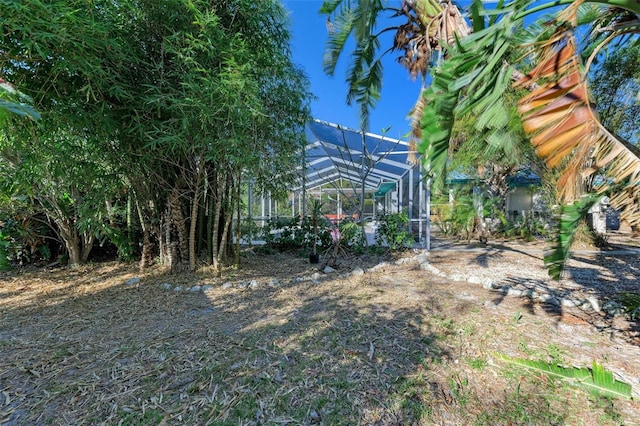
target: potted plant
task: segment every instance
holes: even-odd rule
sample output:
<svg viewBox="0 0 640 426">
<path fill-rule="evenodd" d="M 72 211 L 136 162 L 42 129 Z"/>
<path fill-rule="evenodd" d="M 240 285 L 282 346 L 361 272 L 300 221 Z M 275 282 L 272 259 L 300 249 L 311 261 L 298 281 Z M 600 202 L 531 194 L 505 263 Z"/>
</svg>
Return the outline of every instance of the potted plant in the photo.
<svg viewBox="0 0 640 426">
<path fill-rule="evenodd" d="M 311 264 L 315 264 L 319 263 L 320 256 L 317 252 L 317 248 L 319 237 L 319 231 L 318 227 L 321 215 L 322 215 L 322 203 L 319 199 L 314 199 L 311 204 L 311 217 L 313 237 L 313 241 L 310 255 L 309 260 Z"/>
</svg>

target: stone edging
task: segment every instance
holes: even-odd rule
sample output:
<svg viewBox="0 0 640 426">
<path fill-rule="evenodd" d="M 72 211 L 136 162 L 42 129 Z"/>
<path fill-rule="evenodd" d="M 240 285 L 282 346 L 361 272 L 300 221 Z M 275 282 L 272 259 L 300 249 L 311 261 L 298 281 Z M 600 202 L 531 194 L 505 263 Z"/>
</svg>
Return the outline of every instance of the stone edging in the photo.
<svg viewBox="0 0 640 426">
<path fill-rule="evenodd" d="M 359 267 L 355 268 L 350 272 L 339 276 L 343 278 L 363 276 L 367 272 L 376 272 L 390 266 L 397 266 L 410 263 L 417 263 L 421 270 L 430 272 L 432 275 L 454 281 L 480 285 L 487 290 L 499 293 L 504 296 L 521 297 L 539 301 L 548 304 L 565 307 L 577 307 L 585 311 L 605 312 L 609 316 L 625 315 L 623 306 L 618 303 L 610 301 L 603 303 L 595 297 L 590 297 L 583 299 L 577 299 L 565 297 L 558 297 L 552 292 L 541 292 L 529 289 L 525 290 L 516 289 L 506 285 L 502 285 L 493 280 L 472 275 L 460 274 L 448 274 L 440 270 L 429 262 L 429 252 L 423 252 L 412 257 L 402 258 L 392 263 L 383 262 L 365 270 Z M 169 283 L 162 283 L 161 288 L 166 291 L 200 293 L 212 289 L 214 285 L 175 286 Z M 336 272 L 333 268 L 327 267 L 321 272 L 317 272 L 308 277 L 297 277 L 292 279 L 290 283 L 298 283 L 310 280 L 313 284 L 320 284 L 322 276 Z M 220 287 L 225 290 L 234 288 L 239 289 L 255 289 L 262 286 L 254 279 L 248 282 L 237 283 L 225 282 Z M 272 278 L 266 285 L 270 287 L 278 287 L 282 284 L 278 278 Z M 134 277 L 124 283 L 129 286 L 140 283 L 140 278 Z"/>
<path fill-rule="evenodd" d="M 548 304 L 565 307 L 576 307 L 586 311 L 604 312 L 608 315 L 613 316 L 625 316 L 624 307 L 619 303 L 610 301 L 603 303 L 595 297 L 590 297 L 582 299 L 577 299 L 565 297 L 558 297 L 551 292 L 540 292 L 532 290 L 520 290 L 506 285 L 502 285 L 488 278 L 481 278 L 476 276 L 463 274 L 447 274 L 443 272 L 429 262 L 429 253 L 421 253 L 410 259 L 417 262 L 421 270 L 429 271 L 433 275 L 455 281 L 481 285 L 485 289 L 499 293 L 505 296 L 521 297 L 539 301 Z"/>
</svg>

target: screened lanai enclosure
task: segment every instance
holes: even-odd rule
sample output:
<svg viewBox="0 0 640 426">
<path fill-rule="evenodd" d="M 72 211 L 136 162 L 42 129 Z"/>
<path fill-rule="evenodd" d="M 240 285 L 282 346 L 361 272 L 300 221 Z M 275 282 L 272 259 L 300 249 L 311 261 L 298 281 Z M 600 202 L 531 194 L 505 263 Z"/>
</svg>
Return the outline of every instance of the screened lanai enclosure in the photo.
<svg viewBox="0 0 640 426">
<path fill-rule="evenodd" d="M 373 238 L 377 221 L 382 215 L 403 212 L 409 217 L 409 227 L 417 242 L 423 245 L 428 244 L 429 220 L 427 213 L 429 200 L 427 183 L 421 171 L 419 159 L 412 162 L 410 158 L 417 159 L 416 153 L 411 153 L 408 142 L 381 135 L 355 130 L 339 125 L 315 119 L 306 124 L 306 145 L 301 157 L 297 182 L 291 189 L 287 199 L 276 200 L 268 193 L 257 193 L 249 186 L 245 218 L 252 218 L 259 226 L 273 218 L 307 216 L 311 200 L 321 200 L 323 216 L 335 223 L 348 219 L 366 222 L 368 238 Z"/>
</svg>

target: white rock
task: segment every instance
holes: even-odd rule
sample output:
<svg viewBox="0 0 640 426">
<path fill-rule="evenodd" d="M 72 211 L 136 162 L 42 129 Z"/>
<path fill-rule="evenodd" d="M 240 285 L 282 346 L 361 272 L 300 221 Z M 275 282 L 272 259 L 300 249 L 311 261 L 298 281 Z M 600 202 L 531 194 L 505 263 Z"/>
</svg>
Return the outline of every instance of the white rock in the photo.
<svg viewBox="0 0 640 426">
<path fill-rule="evenodd" d="M 541 301 L 544 303 L 554 304 L 555 305 L 559 305 L 560 303 L 557 298 L 556 299 L 553 295 L 546 293 L 542 293 L 544 294 L 540 294 L 539 299 Z"/>
<path fill-rule="evenodd" d="M 494 289 L 495 285 L 495 284 L 492 280 L 488 279 L 484 279 L 482 283 L 483 288 L 489 290 Z"/>
<path fill-rule="evenodd" d="M 183 291 L 183 287 L 181 286 L 176 286 L 173 290 L 176 292 L 181 292 Z"/>
<path fill-rule="evenodd" d="M 420 264 L 420 269 L 423 270 L 431 272 L 433 274 L 440 276 L 444 275 L 439 269 L 432 265 L 428 263 L 422 263 L 424 264 Z"/>
<path fill-rule="evenodd" d="M 281 284 L 279 279 L 277 278 L 272 278 L 269 282 L 269 286 L 273 287 L 277 287 Z"/>
<path fill-rule="evenodd" d="M 323 269 L 323 273 L 325 274 L 329 274 L 335 272 L 335 269 L 327 265 Z"/>
<path fill-rule="evenodd" d="M 319 272 L 317 272 L 315 273 L 311 276 L 312 281 L 313 280 L 319 280 L 321 278 L 321 274 Z"/>
<path fill-rule="evenodd" d="M 256 289 L 259 285 L 258 281 L 254 279 L 249 282 L 248 287 L 252 289 Z"/>
<path fill-rule="evenodd" d="M 381 263 L 370 268 L 369 267 L 369 271 L 373 272 L 378 271 L 385 268 L 386 267 L 390 265 L 386 262 L 383 262 Z"/>
<path fill-rule="evenodd" d="M 222 285 L 222 289 L 226 290 L 232 288 L 233 286 L 234 285 L 230 282 L 226 282 Z"/>
<path fill-rule="evenodd" d="M 578 302 L 572 299 L 568 298 L 562 298 L 560 302 L 561 306 L 566 307 L 576 307 L 578 303 Z"/>
<path fill-rule="evenodd" d="M 519 297 L 523 294 L 522 290 L 512 288 L 508 288 L 507 293 L 506 291 L 507 296 Z"/>
<path fill-rule="evenodd" d="M 453 274 L 449 276 L 449 280 L 450 279 L 454 281 L 461 282 L 467 281 L 466 276 L 458 274 Z"/>
<path fill-rule="evenodd" d="M 483 284 L 484 280 L 485 279 L 475 276 L 470 276 L 467 278 L 467 282 L 471 284 Z"/>
<path fill-rule="evenodd" d="M 197 285 L 194 286 L 189 289 L 190 292 L 196 293 L 201 291 L 201 286 Z"/>
<path fill-rule="evenodd" d="M 170 290 L 174 287 L 171 284 L 167 283 L 163 283 L 162 286 L 163 290 Z"/>
<path fill-rule="evenodd" d="M 595 312 L 600 312 L 601 310 L 601 308 L 598 300 L 594 297 L 590 297 L 586 299 Z"/>
<path fill-rule="evenodd" d="M 136 284 L 140 282 L 140 278 L 136 277 L 135 277 L 126 281 L 126 285 L 132 285 Z"/>
<path fill-rule="evenodd" d="M 522 296 L 524 297 L 531 298 L 535 298 L 536 294 L 534 290 L 530 289 L 529 289 L 522 291 Z"/>
<path fill-rule="evenodd" d="M 208 285 L 206 285 L 202 286 L 202 291 L 205 292 L 213 288 L 213 287 L 214 286 L 206 284 Z"/>
<path fill-rule="evenodd" d="M 352 270 L 351 275 L 354 276 L 363 276 L 365 272 L 362 268 L 356 268 Z"/>
</svg>

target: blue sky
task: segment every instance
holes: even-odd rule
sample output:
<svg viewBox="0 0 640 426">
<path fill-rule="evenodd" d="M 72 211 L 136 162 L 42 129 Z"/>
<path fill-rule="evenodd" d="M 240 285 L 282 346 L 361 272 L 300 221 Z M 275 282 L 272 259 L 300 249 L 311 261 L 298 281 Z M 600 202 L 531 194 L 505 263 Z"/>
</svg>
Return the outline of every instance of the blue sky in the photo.
<svg viewBox="0 0 640 426">
<path fill-rule="evenodd" d="M 327 76 L 323 70 L 323 55 L 327 38 L 326 16 L 318 13 L 322 4 L 322 0 L 283 0 L 284 5 L 290 10 L 293 58 L 296 63 L 303 67 L 311 82 L 311 90 L 317 98 L 312 104 L 312 113 L 315 118 L 359 129 L 358 107 L 346 105 L 347 86 L 345 82 L 348 67 L 350 60 L 348 56 L 341 57 L 334 76 Z M 384 77 L 381 98 L 370 118 L 370 132 L 379 134 L 385 129 L 391 127 L 385 135 L 403 140 L 410 128 L 409 121 L 405 118 L 419 96 L 420 80 L 414 81 L 403 67 L 396 62 L 399 52 L 386 53 L 384 64 Z M 388 32 L 388 42 L 382 41 L 382 50 L 389 48 L 394 32 Z M 398 6 L 402 0 L 397 0 Z"/>
</svg>

